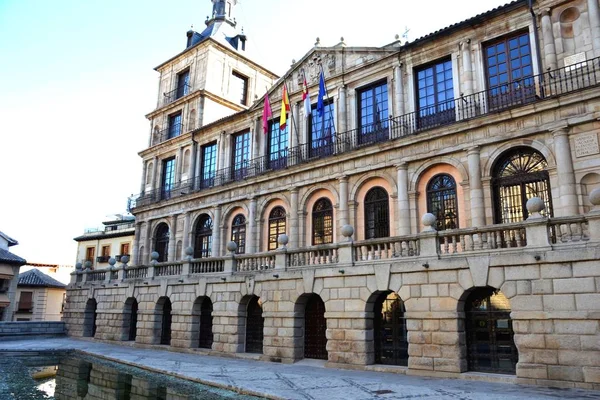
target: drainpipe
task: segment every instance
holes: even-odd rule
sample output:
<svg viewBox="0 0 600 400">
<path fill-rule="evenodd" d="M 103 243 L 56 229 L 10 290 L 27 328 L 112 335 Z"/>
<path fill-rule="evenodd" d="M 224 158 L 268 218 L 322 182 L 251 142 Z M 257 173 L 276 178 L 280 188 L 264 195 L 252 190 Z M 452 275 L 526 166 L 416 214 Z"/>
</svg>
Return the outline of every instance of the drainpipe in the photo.
<svg viewBox="0 0 600 400">
<path fill-rule="evenodd" d="M 533 24 L 533 28 L 534 38 L 536 49 L 536 58 L 541 72 L 540 77 L 540 92 L 543 98 L 544 96 L 544 81 L 545 83 L 543 67 L 541 56 L 541 51 L 539 37 L 538 29 L 537 18 L 533 10 L 533 0 L 528 0 L 528 4 L 532 19 Z"/>
</svg>

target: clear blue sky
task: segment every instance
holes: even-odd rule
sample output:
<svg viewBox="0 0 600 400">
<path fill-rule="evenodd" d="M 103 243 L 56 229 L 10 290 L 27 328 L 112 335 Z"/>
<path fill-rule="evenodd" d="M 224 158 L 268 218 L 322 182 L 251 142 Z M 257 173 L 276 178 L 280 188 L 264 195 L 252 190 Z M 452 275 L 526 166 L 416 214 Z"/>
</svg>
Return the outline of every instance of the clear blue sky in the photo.
<svg viewBox="0 0 600 400">
<path fill-rule="evenodd" d="M 156 106 L 158 75 L 152 68 L 184 49 L 187 31 L 192 24 L 199 31 L 213 8 L 210 0 L 176 0 L 170 1 L 142 0 L 0 0 L 0 216 L 0 230 L 20 242 L 10 250 L 32 262 L 75 264 L 76 244 L 72 238 L 83 233 L 85 228 L 98 226 L 112 214 L 125 212 L 127 195 L 140 192 L 141 160 L 137 153 L 147 145 L 149 125 L 144 116 Z M 333 0 L 242 0 L 236 10 L 236 19 L 249 37 L 248 50 L 251 57 L 276 73 L 283 74 L 293 59 L 300 59 L 313 45 L 317 35 L 324 46 L 335 45 L 343 35 L 348 46 L 380 46 L 391 42 L 408 27 L 411 40 L 505 3 L 499 0 L 425 0 L 418 2 L 387 0 L 372 2 Z"/>
</svg>

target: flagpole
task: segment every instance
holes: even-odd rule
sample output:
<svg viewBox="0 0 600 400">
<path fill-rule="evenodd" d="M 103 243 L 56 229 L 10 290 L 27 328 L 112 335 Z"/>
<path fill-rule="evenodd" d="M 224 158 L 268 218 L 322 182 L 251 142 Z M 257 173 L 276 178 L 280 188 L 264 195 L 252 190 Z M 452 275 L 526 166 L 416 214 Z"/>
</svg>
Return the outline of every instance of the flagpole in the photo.
<svg viewBox="0 0 600 400">
<path fill-rule="evenodd" d="M 294 117 L 293 108 L 292 104 L 290 104 L 290 118 L 291 118 L 294 131 L 297 141 L 297 146 L 301 145 L 300 144 L 298 131 L 295 119 Z M 288 94 L 288 99 L 289 97 L 289 90 L 287 85 L 287 81 L 284 76 L 283 82 L 285 89 L 286 87 L 286 91 Z M 282 111 L 285 112 L 285 110 Z"/>
<path fill-rule="evenodd" d="M 330 116 L 331 122 L 332 120 L 334 133 L 335 134 L 337 133 L 335 124 L 335 120 L 334 120 L 331 107 L 329 109 Z M 327 85 L 324 85 L 326 97 L 327 97 L 328 103 L 329 103 L 330 98 L 328 94 Z M 321 70 L 321 74 L 323 74 L 323 79 L 324 77 L 324 72 L 322 64 L 319 64 Z M 323 121 L 323 125 L 325 125 L 325 121 Z"/>
</svg>

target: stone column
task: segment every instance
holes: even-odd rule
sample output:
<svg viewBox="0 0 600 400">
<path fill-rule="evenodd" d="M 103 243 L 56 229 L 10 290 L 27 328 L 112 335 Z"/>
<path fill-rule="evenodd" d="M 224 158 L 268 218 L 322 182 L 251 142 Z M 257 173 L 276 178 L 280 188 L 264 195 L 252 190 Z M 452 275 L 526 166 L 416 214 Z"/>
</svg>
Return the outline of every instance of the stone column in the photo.
<svg viewBox="0 0 600 400">
<path fill-rule="evenodd" d="M 147 161 L 145 160 L 143 160 L 143 167 L 141 183 L 140 190 L 140 194 L 145 192 L 146 181 L 147 177 Z"/>
<path fill-rule="evenodd" d="M 189 241 L 190 237 L 190 219 L 191 217 L 189 212 L 188 212 L 184 214 L 183 235 L 183 239 L 182 246 L 183 254 L 185 254 L 185 249 L 190 245 Z"/>
<path fill-rule="evenodd" d="M 213 230 L 213 243 L 211 253 L 213 257 L 219 257 L 221 254 L 221 205 L 214 207 Z"/>
<path fill-rule="evenodd" d="M 595 57 L 600 57 L 600 10 L 598 0 L 587 0 L 588 8 L 588 12 L 590 23 L 591 33 L 594 52 Z"/>
<path fill-rule="evenodd" d="M 140 263 L 141 264 L 143 264 L 150 261 L 150 255 L 153 250 L 152 247 L 153 246 L 152 239 L 152 225 L 150 220 L 145 222 L 145 229 L 146 227 L 144 245 L 145 249 L 144 254 L 141 255 L 142 259 Z"/>
<path fill-rule="evenodd" d="M 196 161 L 197 142 L 193 141 L 192 143 L 192 147 L 190 153 L 190 167 L 188 175 L 188 180 L 189 178 L 191 183 L 190 186 L 191 190 L 195 190 L 196 174 Z"/>
<path fill-rule="evenodd" d="M 202 154 L 202 150 L 201 146 L 197 145 L 196 146 L 196 161 L 194 174 L 195 176 L 194 188 L 195 188 L 199 187 L 201 170 L 202 162 L 201 158 Z"/>
<path fill-rule="evenodd" d="M 246 241 L 247 253 L 250 254 L 256 253 L 258 250 L 257 244 L 259 239 L 256 230 L 256 198 L 250 198 L 249 206 L 248 223 L 247 239 Z"/>
<path fill-rule="evenodd" d="M 339 178 L 339 201 L 338 210 L 339 214 L 338 219 L 338 237 L 341 238 L 341 228 L 345 225 L 349 224 L 348 186 L 348 176 L 343 176 Z"/>
<path fill-rule="evenodd" d="M 462 94 L 466 96 L 470 95 L 474 93 L 474 85 L 473 66 L 471 52 L 471 39 L 467 39 L 461 43 L 462 56 L 463 70 L 463 81 Z"/>
<path fill-rule="evenodd" d="M 157 177 L 158 167 L 158 157 L 156 156 L 154 157 L 153 158 L 153 164 L 152 177 L 151 186 L 152 190 L 158 189 L 158 181 Z"/>
<path fill-rule="evenodd" d="M 131 259 L 131 264 L 134 265 L 141 265 L 140 258 L 143 256 L 139 250 L 140 246 L 140 239 L 141 235 L 142 223 L 140 222 L 136 222 L 135 225 L 134 241 L 132 250 Z"/>
<path fill-rule="evenodd" d="M 167 261 L 172 262 L 170 261 L 175 261 L 176 252 L 177 230 L 177 215 L 173 215 L 169 217 L 170 223 L 170 234 L 168 248 L 168 254 Z"/>
<path fill-rule="evenodd" d="M 183 148 L 179 146 L 178 152 L 176 158 L 176 164 L 175 179 L 175 183 L 178 184 L 181 182 L 181 176 L 183 172 Z"/>
<path fill-rule="evenodd" d="M 394 96 L 395 100 L 394 105 L 394 117 L 398 117 L 404 114 L 404 96 L 402 66 L 404 65 L 401 63 L 394 67 Z"/>
<path fill-rule="evenodd" d="M 405 162 L 396 165 L 397 171 L 397 221 L 398 221 L 396 235 L 408 235 L 411 233 L 410 220 L 410 208 L 408 190 L 408 171 L 407 173 L 408 164 Z"/>
<path fill-rule="evenodd" d="M 260 145 L 262 141 L 262 136 L 264 136 L 261 120 L 258 116 L 255 121 L 255 132 L 253 146 L 253 151 L 252 158 L 257 158 L 261 156 L 262 155 L 261 151 L 261 147 Z"/>
<path fill-rule="evenodd" d="M 288 247 L 292 249 L 297 248 L 299 244 L 299 240 L 298 213 L 298 195 L 299 189 L 294 187 L 295 188 L 290 189 L 291 196 L 290 222 L 288 231 L 289 241 Z"/>
<path fill-rule="evenodd" d="M 348 130 L 347 127 L 347 88 L 344 84 L 339 88 L 338 109 L 338 132 L 344 132 Z"/>
<path fill-rule="evenodd" d="M 544 57 L 546 68 L 553 70 L 557 68 L 557 58 L 554 39 L 553 32 L 552 24 L 550 16 L 550 9 L 546 9 L 542 11 L 541 16 L 542 34 L 544 46 L 543 50 L 544 52 Z"/>
<path fill-rule="evenodd" d="M 578 201 L 576 191 L 576 182 L 573 168 L 573 164 L 568 134 L 568 127 L 563 127 L 553 131 L 554 143 L 554 149 L 557 165 L 558 182 L 559 188 L 561 208 L 562 208 L 561 216 L 572 216 L 578 214 Z"/>
<path fill-rule="evenodd" d="M 469 174 L 470 199 L 471 211 L 471 227 L 480 227 L 485 226 L 485 213 L 484 194 L 482 186 L 480 159 L 480 148 L 476 146 L 467 150 Z"/>
</svg>

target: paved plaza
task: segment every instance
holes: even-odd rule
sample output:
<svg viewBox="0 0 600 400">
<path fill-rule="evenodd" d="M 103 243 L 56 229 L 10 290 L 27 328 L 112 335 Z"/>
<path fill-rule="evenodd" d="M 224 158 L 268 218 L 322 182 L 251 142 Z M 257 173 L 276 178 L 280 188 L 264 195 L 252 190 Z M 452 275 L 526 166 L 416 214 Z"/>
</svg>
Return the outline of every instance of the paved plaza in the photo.
<svg viewBox="0 0 600 400">
<path fill-rule="evenodd" d="M 276 399 L 325 399 L 329 400 L 344 399 L 456 399 L 464 400 L 473 399 L 499 400 L 522 399 L 600 399 L 600 392 L 576 389 L 563 389 L 478 381 L 428 378 L 381 372 L 343 370 L 323 367 L 320 363 L 307 360 L 294 364 L 279 364 L 243 359 L 233 359 L 214 356 L 180 353 L 151 349 L 146 349 L 67 338 L 44 338 L 0 342 L 0 351 L 23 351 L 76 350 L 147 369 L 186 378 L 221 387 L 232 388 L 239 391 Z"/>
</svg>

